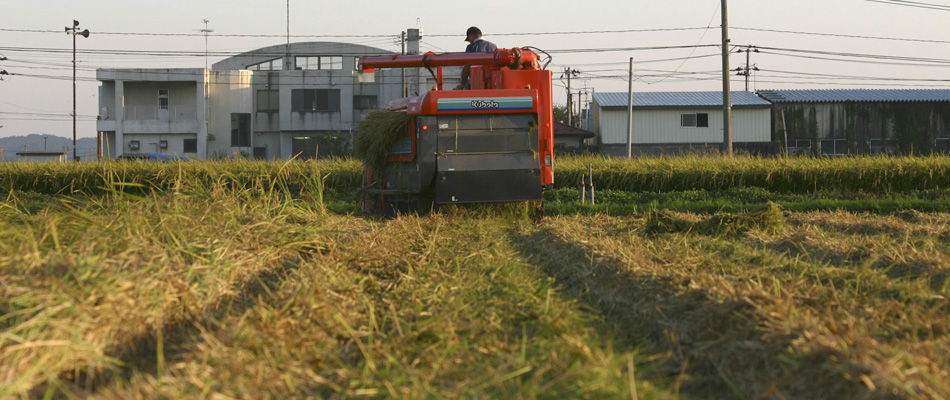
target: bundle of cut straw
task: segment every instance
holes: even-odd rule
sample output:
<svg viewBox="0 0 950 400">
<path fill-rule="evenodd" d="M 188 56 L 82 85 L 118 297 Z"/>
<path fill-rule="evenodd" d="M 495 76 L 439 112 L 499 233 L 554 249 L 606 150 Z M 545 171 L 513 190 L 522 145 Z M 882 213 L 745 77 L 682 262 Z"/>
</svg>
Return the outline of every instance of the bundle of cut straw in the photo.
<svg viewBox="0 0 950 400">
<path fill-rule="evenodd" d="M 354 152 L 363 161 L 365 165 L 377 170 L 383 166 L 387 155 L 396 141 L 406 133 L 406 129 L 412 117 L 403 112 L 397 112 L 381 110 L 375 110 L 362 119 L 358 127 L 359 133 L 354 140 Z"/>
</svg>

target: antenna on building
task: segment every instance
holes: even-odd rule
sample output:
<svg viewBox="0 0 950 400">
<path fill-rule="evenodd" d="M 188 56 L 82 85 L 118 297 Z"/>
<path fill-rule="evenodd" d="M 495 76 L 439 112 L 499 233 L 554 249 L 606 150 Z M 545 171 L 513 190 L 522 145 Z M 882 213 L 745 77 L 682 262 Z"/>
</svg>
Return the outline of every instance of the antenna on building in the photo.
<svg viewBox="0 0 950 400">
<path fill-rule="evenodd" d="M 206 19 L 203 20 L 203 21 L 205 25 L 205 29 L 199 30 L 204 33 L 205 39 L 205 69 L 208 69 L 208 39 L 209 33 L 214 32 L 214 30 L 210 29 L 208 29 L 208 24 L 210 21 Z"/>
<path fill-rule="evenodd" d="M 284 69 L 292 69 L 290 58 L 291 53 L 290 48 L 291 44 L 290 43 L 290 0 L 287 0 L 286 4 L 287 24 L 286 37 L 287 41 L 286 52 L 286 62 L 285 60 L 286 68 Z"/>
</svg>

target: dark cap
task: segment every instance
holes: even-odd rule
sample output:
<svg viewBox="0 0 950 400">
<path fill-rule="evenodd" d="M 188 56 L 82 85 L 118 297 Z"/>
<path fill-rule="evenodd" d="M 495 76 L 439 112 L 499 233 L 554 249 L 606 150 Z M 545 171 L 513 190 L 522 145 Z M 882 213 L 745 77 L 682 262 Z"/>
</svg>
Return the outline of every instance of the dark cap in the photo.
<svg viewBox="0 0 950 400">
<path fill-rule="evenodd" d="M 482 34 L 481 30 L 479 28 L 472 26 L 466 31 L 466 35 L 465 40 L 467 41 L 468 36 L 473 35 L 481 36 Z"/>
</svg>

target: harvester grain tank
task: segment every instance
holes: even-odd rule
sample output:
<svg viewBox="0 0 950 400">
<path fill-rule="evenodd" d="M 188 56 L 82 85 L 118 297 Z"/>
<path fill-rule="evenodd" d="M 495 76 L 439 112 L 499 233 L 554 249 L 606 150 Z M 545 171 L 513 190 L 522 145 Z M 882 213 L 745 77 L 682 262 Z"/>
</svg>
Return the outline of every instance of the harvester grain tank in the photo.
<svg viewBox="0 0 950 400">
<path fill-rule="evenodd" d="M 395 139 L 384 163 L 375 168 L 368 166 L 364 167 L 364 211 L 379 212 L 423 209 L 438 204 L 527 201 L 540 200 L 543 190 L 553 185 L 553 144 L 552 72 L 544 69 L 540 55 L 530 48 L 498 49 L 492 53 L 453 53 L 410 55 L 370 56 L 361 58 L 360 65 L 365 74 L 377 68 L 426 68 L 436 80 L 438 86 L 421 96 L 391 101 L 388 112 L 408 115 L 408 122 Z M 470 66 L 471 90 L 443 90 L 443 67 Z"/>
</svg>

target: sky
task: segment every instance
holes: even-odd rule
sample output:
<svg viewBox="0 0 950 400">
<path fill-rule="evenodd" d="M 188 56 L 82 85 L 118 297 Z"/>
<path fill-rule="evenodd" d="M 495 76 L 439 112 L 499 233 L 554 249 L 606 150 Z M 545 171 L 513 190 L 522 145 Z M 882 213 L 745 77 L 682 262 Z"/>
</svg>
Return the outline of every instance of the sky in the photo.
<svg viewBox="0 0 950 400">
<path fill-rule="evenodd" d="M 205 64 L 204 20 L 208 20 L 207 53 L 211 64 L 231 55 L 287 42 L 288 18 L 291 42 L 332 41 L 362 44 L 399 52 L 399 34 L 409 28 L 423 28 L 422 50 L 435 52 L 464 51 L 464 31 L 473 24 L 500 48 L 532 46 L 549 52 L 555 79 L 555 103 L 566 104 L 566 79 L 560 79 L 567 68 L 578 71 L 571 83 L 572 91 L 589 100 L 591 92 L 627 92 L 629 59 L 634 58 L 634 91 L 717 91 L 722 89 L 721 0 L 481 1 L 476 2 L 412 1 L 188 0 L 143 1 L 123 0 L 67 1 L 58 0 L 8 0 L 0 3 L 0 58 L 0 72 L 0 122 L 0 137 L 39 134 L 72 137 L 72 38 L 64 30 L 75 19 L 92 34 L 87 38 L 77 36 L 77 112 L 79 137 L 94 137 L 98 102 L 97 68 L 202 68 Z M 950 88 L 950 0 L 728 0 L 727 10 L 731 50 L 754 46 L 760 51 L 749 53 L 751 65 L 758 68 L 750 81 L 750 90 L 836 88 Z M 730 70 L 745 67 L 747 52 L 730 54 Z M 745 77 L 730 73 L 732 90 L 745 90 Z"/>
</svg>

